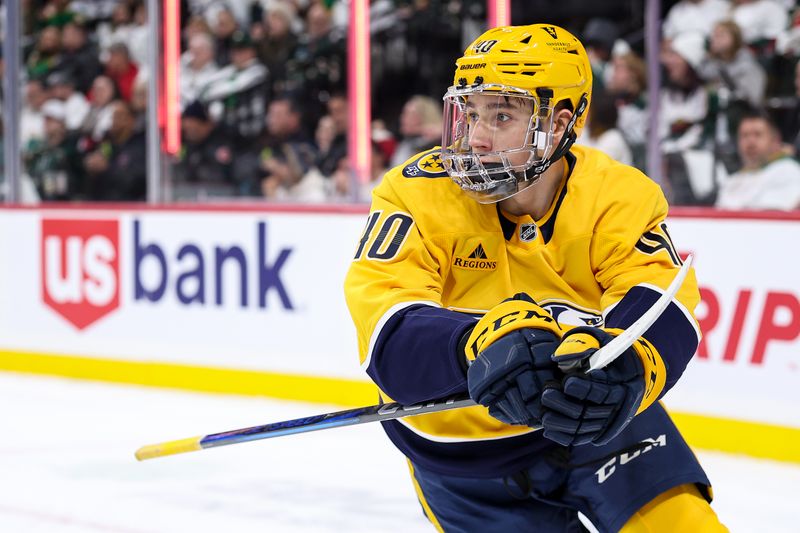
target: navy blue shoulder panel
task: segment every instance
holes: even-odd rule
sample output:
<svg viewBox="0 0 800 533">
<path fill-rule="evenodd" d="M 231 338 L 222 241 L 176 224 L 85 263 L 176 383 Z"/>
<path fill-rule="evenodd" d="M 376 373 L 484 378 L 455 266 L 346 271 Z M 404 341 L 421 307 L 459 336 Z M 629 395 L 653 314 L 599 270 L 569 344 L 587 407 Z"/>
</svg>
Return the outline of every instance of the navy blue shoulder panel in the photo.
<svg viewBox="0 0 800 533">
<path fill-rule="evenodd" d="M 449 177 L 442 164 L 440 148 L 436 148 L 420 154 L 412 161 L 404 166 L 402 173 L 403 176 L 409 178 L 430 178 Z"/>
<path fill-rule="evenodd" d="M 395 401 L 405 404 L 411 404 L 427 400 L 436 399 L 467 390 L 464 366 L 458 357 L 464 357 L 457 353 L 460 339 L 476 322 L 475 317 L 446 309 L 423 305 L 414 305 L 401 310 L 392 316 L 382 328 L 372 351 L 367 373 L 380 388 Z"/>
<path fill-rule="evenodd" d="M 666 384 L 661 396 L 669 390 L 677 381 L 696 351 L 699 341 L 696 331 L 690 320 L 673 300 L 652 326 L 643 335 L 659 352 L 667 368 Z M 624 329 L 628 327 L 651 307 L 662 294 L 644 286 L 632 287 L 606 318 L 606 327 Z"/>
</svg>

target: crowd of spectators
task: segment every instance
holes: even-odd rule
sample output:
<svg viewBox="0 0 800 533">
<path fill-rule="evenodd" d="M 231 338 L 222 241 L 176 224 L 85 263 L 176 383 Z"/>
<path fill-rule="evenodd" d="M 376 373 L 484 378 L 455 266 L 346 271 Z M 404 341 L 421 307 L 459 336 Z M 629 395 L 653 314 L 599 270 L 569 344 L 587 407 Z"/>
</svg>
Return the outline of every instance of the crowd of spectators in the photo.
<svg viewBox="0 0 800 533">
<path fill-rule="evenodd" d="M 385 171 L 417 152 L 440 143 L 442 92 L 451 83 L 453 60 L 482 29 L 486 17 L 485 0 L 372 0 L 371 7 L 373 114 L 372 170 L 365 184 L 353 181 L 347 159 L 346 39 L 348 2 L 344 0 L 182 0 L 180 78 L 182 149 L 169 160 L 168 197 L 174 200 L 245 197 L 287 202 L 365 202 Z M 659 136 L 662 165 L 655 174 L 673 204 L 790 209 L 800 207 L 800 167 L 795 160 L 800 150 L 800 11 L 793 0 L 677 0 L 663 2 Z M 145 112 L 147 107 L 148 38 L 146 2 L 142 0 L 29 0 L 23 2 L 24 86 L 20 128 L 24 175 L 41 200 L 143 200 L 146 194 Z M 579 142 L 599 147 L 621 161 L 647 170 L 647 143 L 649 132 L 648 69 L 645 63 L 642 2 L 622 0 L 594 3 L 566 0 L 558 3 L 533 0 L 512 4 L 513 24 L 545 20 L 567 27 L 583 39 L 591 60 L 596 83 L 587 128 Z"/>
</svg>

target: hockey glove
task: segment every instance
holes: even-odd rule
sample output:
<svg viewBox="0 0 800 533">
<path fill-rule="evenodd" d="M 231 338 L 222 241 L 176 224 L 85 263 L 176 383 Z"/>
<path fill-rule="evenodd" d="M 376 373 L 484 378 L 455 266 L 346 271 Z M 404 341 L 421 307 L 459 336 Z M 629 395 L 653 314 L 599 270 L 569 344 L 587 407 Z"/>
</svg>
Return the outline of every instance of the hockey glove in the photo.
<svg viewBox="0 0 800 533">
<path fill-rule="evenodd" d="M 464 351 L 468 361 L 467 381 L 470 397 L 478 403 L 487 407 L 491 416 L 507 424 L 541 426 L 541 393 L 548 382 L 558 384 L 563 376 L 551 356 L 558 345 L 562 332 L 558 324 L 549 313 L 534 303 L 527 294 L 521 293 L 493 308 L 480 319 L 470 334 Z"/>
<path fill-rule="evenodd" d="M 552 358 L 563 369 L 570 369 L 559 387 L 549 389 L 542 394 L 544 436 L 562 445 L 605 444 L 619 434 L 635 416 L 656 401 L 665 386 L 666 370 L 664 363 L 656 349 L 645 338 L 640 338 L 629 348 L 604 368 L 586 373 L 589 357 L 623 330 L 578 327 L 571 330 L 563 337 Z"/>
</svg>

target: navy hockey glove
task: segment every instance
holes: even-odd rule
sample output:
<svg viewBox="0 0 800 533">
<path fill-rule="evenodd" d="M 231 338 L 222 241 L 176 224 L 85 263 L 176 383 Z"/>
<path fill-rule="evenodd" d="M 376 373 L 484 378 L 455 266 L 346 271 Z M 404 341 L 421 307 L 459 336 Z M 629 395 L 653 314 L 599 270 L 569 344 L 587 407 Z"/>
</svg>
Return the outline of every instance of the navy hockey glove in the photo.
<svg viewBox="0 0 800 533">
<path fill-rule="evenodd" d="M 632 346 L 604 368 L 585 373 L 590 356 L 624 330 L 579 327 L 571 330 L 563 337 L 552 358 L 562 368 L 572 368 L 559 386 L 545 391 L 542 396 L 544 436 L 562 445 L 605 444 L 619 434 L 635 416 L 656 401 L 665 385 L 666 377 L 666 368 L 656 349 L 645 338 L 639 338 Z"/>
<path fill-rule="evenodd" d="M 521 293 L 493 308 L 480 319 L 470 334 L 464 351 L 468 361 L 467 379 L 469 394 L 474 401 L 488 408 L 491 416 L 507 424 L 541 426 L 541 394 L 547 383 L 552 382 L 557 385 L 563 375 L 551 358 L 563 331 L 549 313 L 534 303 L 528 295 Z"/>
</svg>

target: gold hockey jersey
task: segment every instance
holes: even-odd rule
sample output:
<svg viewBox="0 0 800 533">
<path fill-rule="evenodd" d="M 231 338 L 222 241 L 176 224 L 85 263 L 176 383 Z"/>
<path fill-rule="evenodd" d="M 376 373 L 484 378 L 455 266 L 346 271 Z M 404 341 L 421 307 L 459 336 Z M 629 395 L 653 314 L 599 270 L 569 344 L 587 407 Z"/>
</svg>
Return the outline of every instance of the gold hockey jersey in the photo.
<svg viewBox="0 0 800 533">
<path fill-rule="evenodd" d="M 549 211 L 541 219 L 509 215 L 496 204 L 482 205 L 464 195 L 441 168 L 438 148 L 421 154 L 387 173 L 373 194 L 371 210 L 345 283 L 346 299 L 357 329 L 361 364 L 380 388 L 382 400 L 415 403 L 466 390 L 466 380 L 457 347 L 460 339 L 480 314 L 516 293 L 525 292 L 563 324 L 620 327 L 630 326 L 660 295 L 674 277 L 681 262 L 664 223 L 668 207 L 659 186 L 636 169 L 623 165 L 594 149 L 574 145 L 567 157 L 566 171 Z M 542 438 L 528 427 L 506 425 L 491 417 L 483 406 L 468 408 L 406 418 L 384 424 L 390 437 L 409 457 L 430 466 L 456 454 L 460 459 L 439 471 L 456 472 L 478 456 L 497 455 L 487 463 L 487 472 L 513 461 L 521 439 L 539 443 Z M 692 271 L 668 308 L 645 336 L 658 349 L 668 368 L 666 391 L 676 382 L 695 350 L 700 336 L 692 313 L 700 298 Z"/>
</svg>

